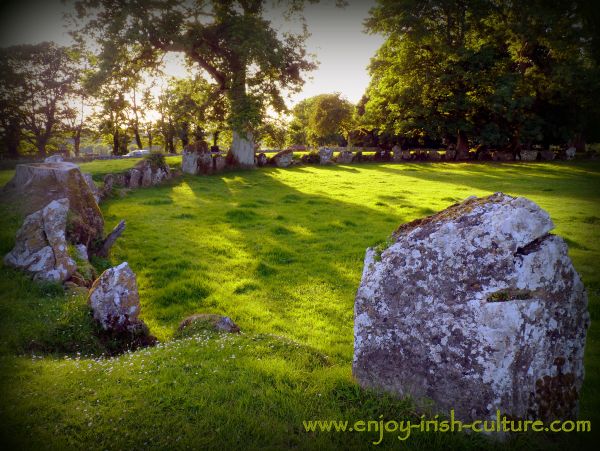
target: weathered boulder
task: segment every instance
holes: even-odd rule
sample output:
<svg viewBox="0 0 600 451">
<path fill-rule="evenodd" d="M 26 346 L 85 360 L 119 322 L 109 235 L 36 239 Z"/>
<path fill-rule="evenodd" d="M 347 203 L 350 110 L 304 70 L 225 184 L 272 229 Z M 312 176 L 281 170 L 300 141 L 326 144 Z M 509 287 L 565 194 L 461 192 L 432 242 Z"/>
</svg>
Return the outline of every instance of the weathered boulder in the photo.
<svg viewBox="0 0 600 451">
<path fill-rule="evenodd" d="M 427 159 L 430 161 L 439 161 L 441 160 L 441 156 L 439 152 L 436 150 L 428 150 L 427 155 Z"/>
<path fill-rule="evenodd" d="M 549 234 L 554 226 L 548 214 L 531 201 L 497 193 L 485 198 L 470 198 L 435 215 L 403 225 L 392 235 L 392 244 L 380 253 L 373 249 L 367 251 L 362 278 L 355 302 L 355 341 L 353 373 L 362 386 L 379 388 L 404 396 L 432 399 L 443 411 L 455 410 L 457 417 L 467 420 L 492 418 L 498 408 L 505 416 L 534 419 L 569 418 L 577 414 L 578 395 L 582 385 L 584 345 L 589 321 L 585 289 L 569 258 L 567 246 L 562 238 Z"/>
<path fill-rule="evenodd" d="M 56 155 L 52 155 L 44 159 L 44 163 L 59 163 L 64 161 L 63 157 L 59 154 L 54 154 Z"/>
<path fill-rule="evenodd" d="M 178 333 L 181 336 L 189 336 L 202 330 L 211 330 L 220 332 L 235 333 L 239 333 L 240 329 L 233 321 L 230 317 L 214 314 L 195 314 L 186 318 L 179 324 Z"/>
<path fill-rule="evenodd" d="M 340 164 L 350 164 L 353 160 L 354 156 L 353 152 L 346 150 L 342 150 L 338 155 L 336 161 Z"/>
<path fill-rule="evenodd" d="M 538 151 L 536 150 L 521 150 L 520 153 L 520 157 L 522 161 L 534 161 L 536 160 L 538 155 Z"/>
<path fill-rule="evenodd" d="M 514 159 L 514 155 L 513 153 L 508 151 L 497 150 L 492 152 L 492 157 L 493 161 L 513 161 Z"/>
<path fill-rule="evenodd" d="M 128 171 L 129 175 L 129 179 L 128 186 L 133 189 L 137 188 L 141 185 L 142 177 L 142 173 L 139 169 L 134 167 Z"/>
<path fill-rule="evenodd" d="M 548 161 L 554 160 L 555 159 L 555 155 L 554 151 L 550 150 L 542 150 L 539 152 L 541 160 Z"/>
<path fill-rule="evenodd" d="M 286 149 L 279 152 L 274 156 L 273 155 L 272 160 L 277 167 L 284 168 L 288 167 L 291 165 L 293 158 L 293 149 Z"/>
<path fill-rule="evenodd" d="M 564 152 L 564 159 L 569 160 L 571 160 L 575 158 L 576 152 L 576 148 L 574 147 L 568 147 Z"/>
<path fill-rule="evenodd" d="M 403 152 L 400 146 L 396 145 L 392 148 L 392 157 L 393 161 L 397 162 L 401 162 L 403 159 Z"/>
<path fill-rule="evenodd" d="M 182 171 L 187 174 L 196 175 L 198 174 L 198 161 L 199 155 L 197 152 L 184 150 L 182 157 Z"/>
<path fill-rule="evenodd" d="M 148 166 L 145 166 L 141 171 L 142 176 L 141 179 L 140 185 L 143 187 L 148 187 L 152 185 L 153 179 L 152 168 Z"/>
<path fill-rule="evenodd" d="M 332 162 L 333 154 L 333 150 L 327 147 L 321 147 L 318 152 L 319 154 L 319 164 L 324 165 L 329 164 Z"/>
<path fill-rule="evenodd" d="M 224 171 L 226 166 L 226 159 L 224 156 L 220 155 L 213 155 L 213 168 L 215 173 L 218 173 Z"/>
<path fill-rule="evenodd" d="M 257 156 L 256 158 L 256 162 L 257 166 L 262 167 L 267 165 L 268 163 L 268 158 L 264 152 L 260 152 Z"/>
<path fill-rule="evenodd" d="M 17 232 L 15 246 L 4 258 L 4 263 L 9 266 L 24 270 L 32 275 L 34 280 L 59 281 L 64 281 L 70 278 L 77 268 L 74 260 L 69 256 L 65 232 L 67 225 L 67 217 L 69 209 L 69 201 L 66 197 L 59 200 L 52 201 L 42 209 L 27 216 L 22 226 Z"/>
<path fill-rule="evenodd" d="M 93 193 L 77 165 L 67 162 L 57 163 L 23 164 L 17 165 L 14 177 L 6 185 L 2 194 L 13 201 L 24 215 L 40 210 L 54 200 L 68 198 L 70 211 L 67 238 L 68 242 L 84 244 L 93 250 L 94 245 L 102 240 L 104 221 Z"/>
<path fill-rule="evenodd" d="M 88 303 L 92 310 L 94 319 L 99 322 L 104 330 L 125 331 L 131 331 L 139 329 L 143 323 L 138 317 L 140 310 L 140 304 L 136 277 L 126 261 L 117 266 L 110 268 L 103 272 L 93 284 L 89 292 Z"/>
</svg>

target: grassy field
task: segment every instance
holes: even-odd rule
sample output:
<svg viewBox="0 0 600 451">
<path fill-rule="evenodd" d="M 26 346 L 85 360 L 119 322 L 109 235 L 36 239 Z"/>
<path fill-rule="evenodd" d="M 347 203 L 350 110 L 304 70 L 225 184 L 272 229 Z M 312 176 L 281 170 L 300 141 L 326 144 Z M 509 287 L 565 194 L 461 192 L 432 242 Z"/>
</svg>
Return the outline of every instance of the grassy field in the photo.
<svg viewBox="0 0 600 451">
<path fill-rule="evenodd" d="M 95 262 L 100 266 L 128 261 L 138 278 L 144 320 L 161 342 L 158 347 L 111 358 L 101 357 L 102 345 L 91 338 L 93 327 L 83 297 L 66 297 L 59 286 L 33 284 L 17 271 L 0 266 L 0 428 L 11 445 L 23 448 L 154 449 L 220 448 L 315 449 L 372 448 L 378 433 L 307 433 L 302 420 L 364 420 L 420 418 L 410 402 L 359 389 L 351 377 L 354 295 L 359 282 L 365 249 L 386 239 L 398 224 L 433 213 L 471 195 L 486 195 L 497 191 L 529 197 L 550 213 L 556 225 L 555 232 L 567 239 L 572 258 L 588 289 L 592 322 L 586 349 L 586 378 L 582 394 L 580 417 L 600 425 L 600 329 L 596 322 L 600 314 L 600 162 L 561 162 L 523 164 L 370 164 L 326 167 L 302 166 L 284 170 L 272 168 L 206 177 L 184 177 L 159 187 L 136 190 L 101 204 L 108 230 L 123 218 L 128 227 L 114 248 L 110 262 Z M 495 445 L 478 435 L 415 433 L 404 443 L 391 432 L 378 447 L 428 449 L 505 447 L 522 448 L 580 448 L 596 440 L 595 434 L 526 435 Z M 207 332 L 185 339 L 173 339 L 178 323 L 188 315 L 202 312 L 227 314 L 241 327 L 243 334 L 229 337 Z M 0 219 L 0 254 L 5 255 L 14 245 L 14 235 L 22 220 L 5 204 Z M 82 164 L 96 179 L 135 164 L 135 159 Z M 0 172 L 0 184 L 10 179 L 11 171 Z"/>
</svg>

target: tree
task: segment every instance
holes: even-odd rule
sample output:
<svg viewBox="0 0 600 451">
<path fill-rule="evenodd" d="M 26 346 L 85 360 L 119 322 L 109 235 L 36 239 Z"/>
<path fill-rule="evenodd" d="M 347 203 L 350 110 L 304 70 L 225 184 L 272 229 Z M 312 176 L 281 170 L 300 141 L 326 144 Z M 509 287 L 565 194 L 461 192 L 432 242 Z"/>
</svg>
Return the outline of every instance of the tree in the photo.
<svg viewBox="0 0 600 451">
<path fill-rule="evenodd" d="M 93 36 L 100 47 L 100 71 L 107 79 L 113 70 L 124 62 L 114 57 L 126 55 L 127 61 L 141 64 L 145 67 L 155 67 L 165 52 L 183 52 L 190 61 L 210 76 L 228 100 L 228 122 L 233 131 L 232 156 L 239 166 L 254 166 L 254 148 L 252 134 L 269 106 L 278 112 L 285 109 L 282 90 L 298 90 L 303 83 L 301 72 L 315 67 L 308 61 L 303 45 L 308 33 L 278 35 L 268 20 L 263 17 L 265 0 L 217 1 L 156 0 L 152 1 L 133 0 L 123 4 L 112 0 L 82 0 L 77 2 L 79 27 L 75 34 L 80 37 Z M 300 12 L 303 0 L 291 1 L 287 13 L 292 14 Z"/>
<path fill-rule="evenodd" d="M 68 101 L 69 96 L 73 89 L 76 77 L 76 67 L 72 52 L 69 48 L 59 46 L 54 43 L 46 42 L 34 45 L 20 45 L 3 49 L 2 64 L 8 75 L 2 77 L 3 90 L 9 89 L 13 92 L 8 95 L 3 92 L 3 108 L 8 112 L 3 127 L 5 137 L 13 154 L 15 149 L 14 143 L 22 138 L 34 145 L 41 157 L 46 156 L 48 144 L 52 138 L 58 135 L 66 117 L 72 114 L 72 108 Z M 17 127 L 22 130 L 18 137 Z"/>
<path fill-rule="evenodd" d="M 588 91 L 598 89 L 598 63 L 592 56 L 590 30 L 585 24 L 581 2 L 498 2 L 490 0 L 439 0 L 424 2 L 379 0 L 366 25 L 370 31 L 383 33 L 388 37 L 373 59 L 370 68 L 372 79 L 367 92 L 369 99 L 365 106 L 365 120 L 386 130 L 412 137 L 428 136 L 454 141 L 458 148 L 466 149 L 468 138 L 477 143 L 518 149 L 522 142 L 530 143 L 546 139 L 565 140 L 568 135 L 575 135 L 582 124 L 581 118 L 597 107 L 590 104 Z"/>
<path fill-rule="evenodd" d="M 300 101 L 292 110 L 293 116 L 290 125 L 290 133 L 289 140 L 291 144 L 303 144 L 308 143 L 312 145 L 340 144 L 347 140 L 349 132 L 353 126 L 354 105 L 337 93 L 331 94 L 322 94 Z"/>
</svg>

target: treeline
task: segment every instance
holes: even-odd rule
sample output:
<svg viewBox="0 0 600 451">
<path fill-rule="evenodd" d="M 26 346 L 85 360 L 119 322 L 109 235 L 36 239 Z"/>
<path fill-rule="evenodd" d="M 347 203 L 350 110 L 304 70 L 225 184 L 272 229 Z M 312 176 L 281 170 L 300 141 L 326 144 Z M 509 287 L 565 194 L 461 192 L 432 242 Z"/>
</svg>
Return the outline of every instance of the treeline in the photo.
<svg viewBox="0 0 600 451">
<path fill-rule="evenodd" d="M 160 147 L 172 153 L 194 140 L 205 139 L 213 146 L 231 147 L 234 162 L 242 166 L 253 165 L 255 144 L 273 148 L 301 145 L 437 147 L 452 146 L 460 151 L 477 146 L 514 150 L 535 145 L 569 145 L 581 148 L 587 141 L 600 141 L 600 23 L 598 10 L 591 1 L 429 0 L 378 0 L 365 24 L 368 32 L 381 33 L 387 38 L 368 66 L 372 80 L 357 106 L 338 93 L 324 94 L 306 99 L 287 111 L 283 95 L 301 90 L 304 73 L 316 67 L 305 50 L 306 32 L 293 35 L 280 34 L 265 17 L 265 1 L 239 2 L 160 0 L 141 8 L 127 1 L 118 9 L 110 0 L 81 0 L 77 2 L 76 28 L 70 29 L 77 45 L 67 48 L 48 43 L 0 48 L 0 152 L 13 158 L 28 152 L 45 156 L 49 151 L 68 150 L 78 156 L 82 142 L 105 142 L 115 155 L 126 153 L 130 147 Z M 161 64 L 167 52 L 178 52 L 186 58 L 189 77 L 164 81 Z M 286 14 L 298 16 L 304 1 L 291 2 Z"/>
</svg>

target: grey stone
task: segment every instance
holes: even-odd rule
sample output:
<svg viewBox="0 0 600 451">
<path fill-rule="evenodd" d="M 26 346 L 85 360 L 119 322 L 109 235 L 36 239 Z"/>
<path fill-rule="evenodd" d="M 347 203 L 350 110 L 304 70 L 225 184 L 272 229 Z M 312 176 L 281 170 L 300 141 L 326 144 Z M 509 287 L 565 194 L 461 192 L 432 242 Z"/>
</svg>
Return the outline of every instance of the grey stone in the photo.
<svg viewBox="0 0 600 451">
<path fill-rule="evenodd" d="M 338 154 L 337 159 L 337 163 L 342 164 L 350 164 L 353 160 L 354 156 L 353 152 L 345 150 L 343 150 Z"/>
<path fill-rule="evenodd" d="M 110 268 L 103 272 L 93 284 L 89 292 L 88 303 L 92 310 L 94 319 L 98 321 L 104 330 L 125 330 L 138 327 L 139 322 L 140 304 L 136 277 L 126 261 L 117 266 Z"/>
<path fill-rule="evenodd" d="M 268 163 L 268 158 L 265 153 L 261 152 L 257 155 L 256 160 L 256 162 L 257 166 L 262 167 L 267 165 Z"/>
<path fill-rule="evenodd" d="M 290 166 L 292 162 L 293 158 L 293 149 L 287 149 L 279 152 L 273 157 L 273 161 L 274 161 L 276 166 L 281 168 L 285 168 Z"/>
<path fill-rule="evenodd" d="M 226 160 L 224 156 L 218 155 L 214 155 L 213 158 L 214 168 L 214 172 L 221 172 L 225 169 L 226 165 Z"/>
<path fill-rule="evenodd" d="M 3 194 L 7 200 L 13 203 L 25 216 L 46 207 L 52 200 L 68 198 L 70 211 L 67 239 L 71 242 L 84 244 L 89 247 L 93 244 L 102 241 L 104 221 L 94 194 L 79 167 L 73 163 L 64 162 L 60 163 L 17 164 L 14 177 L 8 182 L 3 190 Z"/>
<path fill-rule="evenodd" d="M 45 158 L 44 163 L 59 163 L 64 161 L 63 157 L 59 154 L 56 154 Z"/>
<path fill-rule="evenodd" d="M 46 207 L 27 216 L 23 224 L 17 233 L 14 248 L 4 258 L 4 264 L 26 271 L 31 274 L 34 280 L 57 281 L 65 281 L 77 270 L 76 265 L 73 259 L 69 256 L 65 232 L 67 224 L 67 216 L 69 209 L 69 200 L 66 198 L 50 202 Z"/>
<path fill-rule="evenodd" d="M 209 329 L 220 332 L 235 333 L 239 333 L 240 329 L 233 321 L 230 317 L 214 314 L 195 314 L 186 318 L 179 324 L 178 331 L 181 332 L 185 332 L 181 335 L 190 335 L 197 331 L 197 329 Z"/>
<path fill-rule="evenodd" d="M 182 157 L 182 171 L 187 174 L 196 175 L 198 174 L 198 160 L 199 154 L 194 151 L 184 151 Z"/>
<path fill-rule="evenodd" d="M 135 168 L 133 168 L 129 170 L 129 181 L 128 186 L 133 189 L 137 188 L 140 186 L 142 178 L 142 173 L 139 169 Z"/>
<path fill-rule="evenodd" d="M 327 147 L 321 147 L 319 150 L 319 163 L 322 165 L 330 164 L 333 157 L 333 150 Z"/>
<path fill-rule="evenodd" d="M 540 154 L 540 158 L 545 161 L 550 161 L 555 159 L 555 154 L 553 151 L 549 150 L 543 150 L 539 152 Z"/>
<path fill-rule="evenodd" d="M 534 161 L 536 160 L 538 155 L 538 151 L 536 150 L 521 150 L 520 152 L 521 160 L 524 161 Z"/>
<path fill-rule="evenodd" d="M 497 193 L 485 198 L 470 198 L 435 215 L 403 225 L 392 236 L 392 244 L 381 253 L 373 249 L 367 250 L 362 278 L 355 302 L 355 339 L 353 374 L 363 387 L 373 387 L 416 399 L 431 398 L 442 411 L 455 410 L 457 418 L 468 420 L 493 418 L 497 409 L 509 416 L 542 420 L 571 418 L 576 415 L 584 371 L 583 359 L 586 334 L 590 322 L 585 289 L 568 255 L 567 246 L 562 238 L 549 234 L 554 226 L 548 214 L 529 200 Z"/>
</svg>

